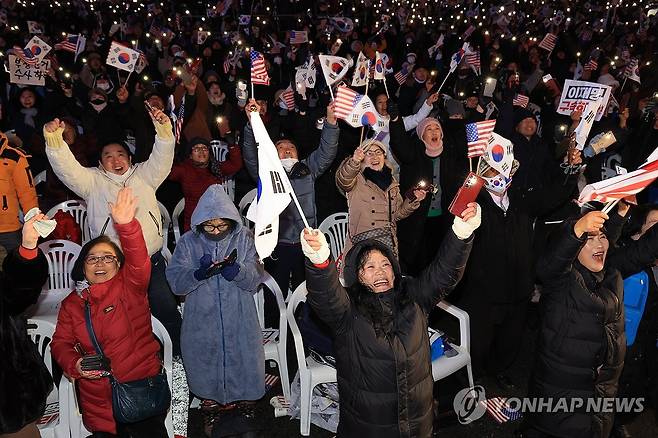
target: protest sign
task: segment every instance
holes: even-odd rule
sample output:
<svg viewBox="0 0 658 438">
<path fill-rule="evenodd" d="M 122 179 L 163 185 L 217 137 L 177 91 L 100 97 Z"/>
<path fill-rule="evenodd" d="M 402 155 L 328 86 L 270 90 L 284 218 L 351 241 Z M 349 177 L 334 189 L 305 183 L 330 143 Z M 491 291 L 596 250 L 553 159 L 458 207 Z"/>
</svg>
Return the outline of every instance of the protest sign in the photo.
<svg viewBox="0 0 658 438">
<path fill-rule="evenodd" d="M 572 80 L 566 79 L 561 97 L 557 110 L 557 114 L 570 115 L 575 111 L 584 111 L 589 102 L 597 101 L 601 101 L 597 113 L 595 121 L 599 121 L 603 115 L 609 99 L 611 95 L 611 87 L 606 85 L 583 81 Z"/>
<path fill-rule="evenodd" d="M 29 65 L 14 55 L 9 53 L 9 64 L 10 82 L 15 84 L 44 86 L 48 70 L 50 66 L 50 60 L 43 60 L 36 65 Z"/>
</svg>

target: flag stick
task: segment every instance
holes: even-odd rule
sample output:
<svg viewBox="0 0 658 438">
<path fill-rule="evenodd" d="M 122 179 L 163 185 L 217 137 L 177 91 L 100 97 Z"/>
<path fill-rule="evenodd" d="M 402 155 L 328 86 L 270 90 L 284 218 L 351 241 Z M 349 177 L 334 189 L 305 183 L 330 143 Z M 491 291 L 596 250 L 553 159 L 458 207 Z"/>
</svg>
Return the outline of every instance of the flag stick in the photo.
<svg viewBox="0 0 658 438">
<path fill-rule="evenodd" d="M 119 69 L 116 69 L 117 73 L 118 83 L 119 87 L 121 87 L 121 81 L 120 76 Z"/>
<path fill-rule="evenodd" d="M 389 94 L 387 86 L 387 82 L 385 76 L 383 79 L 384 86 L 386 93 L 387 97 L 390 97 Z"/>
<path fill-rule="evenodd" d="M 328 87 L 329 89 L 332 101 L 334 101 L 335 100 L 332 88 L 332 85 L 329 85 Z"/>
<path fill-rule="evenodd" d="M 126 80 L 124 84 L 124 85 L 128 85 L 127 84 L 133 71 L 130 71 Z"/>
<path fill-rule="evenodd" d="M 469 171 L 471 172 L 473 171 L 472 158 L 470 157 L 468 158 L 469 162 Z"/>
<path fill-rule="evenodd" d="M 290 195 L 295 204 L 302 219 L 306 228 L 311 228 L 300 205 L 295 193 L 291 186 L 290 189 Z"/>
<path fill-rule="evenodd" d="M 619 91 L 619 92 L 620 99 L 622 95 L 623 97 L 623 90 L 625 85 L 628 78 L 629 77 L 625 77 L 625 78 Z"/>
<path fill-rule="evenodd" d="M 361 133 L 360 135 L 359 146 L 363 140 L 365 126 L 364 124 L 361 128 Z M 367 96 L 369 84 L 369 73 L 366 77 L 366 82 L 365 95 Z M 369 71 L 369 60 L 368 62 L 368 73 Z"/>
<path fill-rule="evenodd" d="M 616 199 L 616 200 L 608 202 L 604 207 L 602 210 L 603 213 L 609 213 L 612 209 L 621 199 Z"/>
<path fill-rule="evenodd" d="M 448 73 L 441 84 L 437 90 L 437 92 L 441 92 L 440 91 L 447 80 L 447 79 L 451 73 L 451 71 L 448 72 Z"/>
<path fill-rule="evenodd" d="M 253 82 L 250 82 L 251 90 L 251 98 L 255 100 L 254 86 Z"/>
</svg>

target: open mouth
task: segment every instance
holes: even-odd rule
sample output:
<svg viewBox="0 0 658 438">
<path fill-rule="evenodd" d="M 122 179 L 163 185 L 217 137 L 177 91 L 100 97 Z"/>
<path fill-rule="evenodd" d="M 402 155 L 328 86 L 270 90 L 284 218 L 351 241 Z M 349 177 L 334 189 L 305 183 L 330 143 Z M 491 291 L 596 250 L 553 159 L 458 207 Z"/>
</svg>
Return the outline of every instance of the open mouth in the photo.
<svg viewBox="0 0 658 438">
<path fill-rule="evenodd" d="M 104 270 L 98 270 L 94 271 L 94 273 L 96 276 L 101 276 L 106 274 L 108 272 Z"/>
<path fill-rule="evenodd" d="M 377 288 L 382 287 L 388 287 L 390 286 L 389 281 L 385 279 L 380 279 L 382 280 L 376 280 L 373 284 L 373 286 Z"/>
<path fill-rule="evenodd" d="M 603 251 L 598 251 L 600 252 L 595 252 L 592 256 L 595 260 L 601 263 L 603 263 L 604 258 L 605 254 Z"/>
<path fill-rule="evenodd" d="M 119 173 L 123 172 L 124 168 L 123 166 L 115 166 L 114 168 L 115 172 Z"/>
</svg>

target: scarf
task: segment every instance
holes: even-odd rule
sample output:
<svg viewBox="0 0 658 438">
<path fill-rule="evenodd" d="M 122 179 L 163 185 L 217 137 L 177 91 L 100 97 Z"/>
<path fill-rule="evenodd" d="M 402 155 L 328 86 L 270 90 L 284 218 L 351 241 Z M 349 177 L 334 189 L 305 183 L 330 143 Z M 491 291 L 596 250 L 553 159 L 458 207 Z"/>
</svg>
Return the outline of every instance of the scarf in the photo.
<svg viewBox="0 0 658 438">
<path fill-rule="evenodd" d="M 24 123 L 29 126 L 33 128 L 35 128 L 35 121 L 34 119 L 38 112 L 39 111 L 35 108 L 24 108 L 20 111 L 24 116 Z"/>
<path fill-rule="evenodd" d="M 368 167 L 364 168 L 363 175 L 365 179 L 372 182 L 379 187 L 382 191 L 386 191 L 393 181 L 391 169 L 385 165 L 381 171 L 376 171 Z"/>
</svg>

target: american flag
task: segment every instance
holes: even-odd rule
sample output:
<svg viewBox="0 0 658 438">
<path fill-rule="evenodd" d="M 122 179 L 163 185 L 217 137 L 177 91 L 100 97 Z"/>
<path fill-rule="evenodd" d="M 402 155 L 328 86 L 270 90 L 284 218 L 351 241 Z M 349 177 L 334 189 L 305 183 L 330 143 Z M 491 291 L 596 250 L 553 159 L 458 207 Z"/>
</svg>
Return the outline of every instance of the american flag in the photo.
<svg viewBox="0 0 658 438">
<path fill-rule="evenodd" d="M 291 31 L 290 38 L 290 44 L 301 44 L 307 42 L 308 42 L 308 38 L 307 33 L 306 31 Z"/>
<path fill-rule="evenodd" d="M 33 54 L 31 50 L 22 48 L 18 46 L 14 46 L 13 49 L 15 55 L 25 63 L 29 65 L 35 66 L 39 63 L 39 59 Z"/>
<path fill-rule="evenodd" d="M 229 58 L 227 57 L 226 57 L 223 63 L 223 70 L 225 74 L 228 74 L 231 68 L 231 63 Z"/>
<path fill-rule="evenodd" d="M 516 94 L 513 99 L 513 106 L 527 107 L 528 103 L 529 103 L 529 99 L 526 95 Z"/>
<path fill-rule="evenodd" d="M 175 129 L 175 140 L 177 144 L 180 142 L 180 138 L 182 133 L 182 127 L 184 122 L 185 104 L 185 95 L 183 95 L 180 105 L 178 114 L 176 118 Z"/>
<path fill-rule="evenodd" d="M 637 170 L 585 186 L 581 192 L 577 201 L 579 205 L 592 201 L 597 201 L 603 203 L 625 198 L 629 196 L 637 194 L 653 182 L 658 176 L 658 160 L 656 156 L 658 151 L 654 150 L 649 159 L 653 160 L 641 165 Z"/>
<path fill-rule="evenodd" d="M 62 50 L 74 53 L 76 53 L 79 41 L 79 34 L 67 34 L 67 38 L 58 43 L 54 45 L 55 50 Z"/>
<path fill-rule="evenodd" d="M 626 66 L 624 71 L 623 76 L 627 78 L 633 78 L 635 74 L 635 71 L 638 66 L 638 59 L 636 58 L 632 58 L 628 64 Z"/>
<path fill-rule="evenodd" d="M 295 107 L 294 93 L 291 86 L 287 86 L 289 87 L 281 94 L 281 98 L 285 103 L 288 110 L 293 110 Z"/>
<path fill-rule="evenodd" d="M 547 33 L 538 46 L 550 52 L 552 52 L 554 49 L 556 45 L 557 40 L 557 36 L 556 35 L 551 33 Z"/>
<path fill-rule="evenodd" d="M 594 71 L 598 68 L 598 66 L 597 62 L 593 59 L 592 59 L 586 63 L 584 67 L 585 70 Z"/>
<path fill-rule="evenodd" d="M 474 50 L 476 51 L 470 51 L 466 53 L 465 58 L 466 63 L 479 75 L 481 70 L 480 54 L 479 50 Z"/>
<path fill-rule="evenodd" d="M 250 57 L 252 66 L 251 71 L 251 83 L 257 85 L 269 85 L 270 81 L 265 65 L 264 58 L 262 54 L 254 50 L 251 50 Z"/>
<path fill-rule="evenodd" d="M 279 380 L 279 376 L 275 375 L 267 374 L 265 376 L 265 388 L 266 392 L 267 392 L 275 386 Z"/>
<path fill-rule="evenodd" d="M 499 423 L 504 423 L 508 421 L 513 421 L 521 418 L 521 412 L 517 410 L 513 410 L 507 403 L 507 399 L 502 397 L 496 397 L 479 402 L 485 407 L 487 412 Z"/>
<path fill-rule="evenodd" d="M 351 89 L 347 87 L 343 86 L 339 86 L 337 90 L 335 98 L 336 98 L 335 113 L 336 117 L 344 119 L 349 115 L 350 115 L 362 95 Z"/>
<path fill-rule="evenodd" d="M 402 69 L 397 73 L 394 76 L 399 85 L 402 85 L 406 80 L 413 66 L 408 65 L 410 64 L 405 63 L 404 65 L 403 63 Z"/>
<path fill-rule="evenodd" d="M 487 120 L 479 122 L 465 124 L 468 149 L 467 157 L 470 158 L 481 156 L 485 154 L 488 140 L 495 128 L 496 120 Z"/>
</svg>

